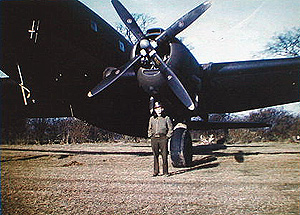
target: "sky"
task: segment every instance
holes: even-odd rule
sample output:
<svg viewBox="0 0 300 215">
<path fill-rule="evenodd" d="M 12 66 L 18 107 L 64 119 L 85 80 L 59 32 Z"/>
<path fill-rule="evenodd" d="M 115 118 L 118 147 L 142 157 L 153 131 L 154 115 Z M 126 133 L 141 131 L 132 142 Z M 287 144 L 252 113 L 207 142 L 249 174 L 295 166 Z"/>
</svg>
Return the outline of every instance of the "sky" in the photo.
<svg viewBox="0 0 300 215">
<path fill-rule="evenodd" d="M 190 26 L 177 36 L 184 37 L 184 42 L 194 48 L 191 51 L 197 59 L 199 63 L 218 62 L 226 62 L 247 60 L 260 59 L 259 52 L 264 50 L 266 44 L 274 35 L 291 29 L 294 27 L 300 27 L 300 0 L 216 0 L 212 0 L 212 6 L 199 18 Z M 145 13 L 156 18 L 156 24 L 149 27 L 160 27 L 165 29 L 182 16 L 203 2 L 203 0 L 163 0 L 122 0 L 121 3 L 132 13 Z M 121 21 L 109 0 L 79 0 L 103 18 L 107 22 L 114 27 Z M 291 111 L 296 114 L 300 114 L 300 102 L 283 106 L 286 110 Z"/>
<path fill-rule="evenodd" d="M 177 36 L 185 37 L 184 41 L 194 47 L 192 51 L 199 63 L 216 62 L 223 62 L 254 59 L 254 55 L 263 50 L 266 44 L 274 34 L 288 30 L 294 27 L 300 27 L 300 0 L 212 0 L 212 6 L 194 23 Z M 194 0 L 129 0 L 122 0 L 121 2 L 131 13 L 146 13 L 156 18 L 157 22 L 153 27 L 161 27 L 165 29 L 183 15 L 203 2 L 203 0 L 196 1 Z M 88 6 L 110 24 L 114 27 L 116 23 L 121 22 L 110 1 L 111 0 L 81 0 L 84 4 Z"/>
</svg>

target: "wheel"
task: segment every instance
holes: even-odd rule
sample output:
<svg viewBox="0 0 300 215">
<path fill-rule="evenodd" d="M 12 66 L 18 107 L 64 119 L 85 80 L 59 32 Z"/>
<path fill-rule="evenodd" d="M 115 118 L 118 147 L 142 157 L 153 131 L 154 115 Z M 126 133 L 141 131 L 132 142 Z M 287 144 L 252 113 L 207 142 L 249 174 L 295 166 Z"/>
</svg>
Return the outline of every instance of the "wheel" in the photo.
<svg viewBox="0 0 300 215">
<path fill-rule="evenodd" d="M 175 167 L 183 167 L 190 166 L 192 162 L 192 143 L 191 136 L 189 132 L 186 128 L 177 128 L 173 131 L 173 135 L 171 139 L 170 147 L 172 164 Z"/>
</svg>

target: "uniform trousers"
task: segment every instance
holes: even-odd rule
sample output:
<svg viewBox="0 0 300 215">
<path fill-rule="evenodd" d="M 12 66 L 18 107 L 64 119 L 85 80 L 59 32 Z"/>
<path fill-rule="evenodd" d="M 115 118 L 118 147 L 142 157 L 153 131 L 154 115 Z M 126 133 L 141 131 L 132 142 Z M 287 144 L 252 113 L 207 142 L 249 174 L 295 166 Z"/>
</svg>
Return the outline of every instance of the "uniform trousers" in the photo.
<svg viewBox="0 0 300 215">
<path fill-rule="evenodd" d="M 159 172 L 159 153 L 161 152 L 163 163 L 163 174 L 168 174 L 168 162 L 167 158 L 168 154 L 168 139 L 165 135 L 164 137 L 157 137 L 159 138 L 153 137 L 151 139 L 151 143 L 152 149 L 154 156 L 154 175 L 157 175 Z"/>
</svg>

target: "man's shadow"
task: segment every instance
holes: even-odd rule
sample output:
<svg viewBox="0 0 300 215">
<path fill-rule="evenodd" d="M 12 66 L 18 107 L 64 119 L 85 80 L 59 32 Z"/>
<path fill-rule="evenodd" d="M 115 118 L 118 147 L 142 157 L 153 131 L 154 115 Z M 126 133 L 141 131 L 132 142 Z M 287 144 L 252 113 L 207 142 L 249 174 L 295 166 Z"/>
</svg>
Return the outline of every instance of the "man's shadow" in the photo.
<svg viewBox="0 0 300 215">
<path fill-rule="evenodd" d="M 217 144 L 205 145 L 194 146 L 193 149 L 193 154 L 196 155 L 207 155 L 207 156 L 197 160 L 192 161 L 192 162 L 189 166 L 184 169 L 179 170 L 171 173 L 168 175 L 171 176 L 181 174 L 192 171 L 202 169 L 213 168 L 219 166 L 220 162 L 214 162 L 217 161 L 217 157 L 214 155 L 214 151 L 222 150 L 227 148 L 225 144 L 224 146 L 224 142 L 218 142 Z"/>
<path fill-rule="evenodd" d="M 209 155 L 209 156 L 204 157 L 200 159 L 192 161 L 192 162 L 189 166 L 184 168 L 184 169 L 177 170 L 177 171 L 169 173 L 169 176 L 172 176 L 181 174 L 192 171 L 196 170 L 203 169 L 213 168 L 219 166 L 219 162 L 213 162 L 217 160 L 218 159 L 214 156 Z M 214 163 L 211 163 L 212 162 Z"/>
</svg>

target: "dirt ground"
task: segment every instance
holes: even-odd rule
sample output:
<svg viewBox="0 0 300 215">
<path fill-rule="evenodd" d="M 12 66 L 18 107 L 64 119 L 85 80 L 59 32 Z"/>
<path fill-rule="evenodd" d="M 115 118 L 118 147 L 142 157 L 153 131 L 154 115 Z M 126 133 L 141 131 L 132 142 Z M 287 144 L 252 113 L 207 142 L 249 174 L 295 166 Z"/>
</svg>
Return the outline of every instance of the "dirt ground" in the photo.
<svg viewBox="0 0 300 215">
<path fill-rule="evenodd" d="M 2 214 L 134 214 L 252 214 L 299 214 L 300 174 L 300 145 L 289 143 L 260 143 L 227 145 L 222 147 L 216 146 L 195 146 L 194 162 L 192 167 L 186 168 L 175 168 L 170 165 L 170 177 L 162 176 L 152 177 L 153 165 L 153 157 L 149 143 L 105 143 L 101 144 L 63 145 L 23 145 L 1 145 L 1 178 Z"/>
</svg>

